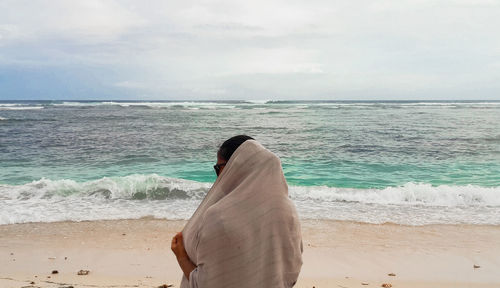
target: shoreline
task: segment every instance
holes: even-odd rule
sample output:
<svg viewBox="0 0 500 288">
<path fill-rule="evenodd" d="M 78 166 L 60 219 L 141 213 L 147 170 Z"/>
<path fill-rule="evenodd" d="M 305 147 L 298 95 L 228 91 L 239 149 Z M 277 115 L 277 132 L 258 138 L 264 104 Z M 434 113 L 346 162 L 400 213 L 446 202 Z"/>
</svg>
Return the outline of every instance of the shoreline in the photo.
<svg viewBox="0 0 500 288">
<path fill-rule="evenodd" d="M 420 226 L 407 226 L 393 223 L 377 224 L 330 220 L 301 220 L 304 249 L 303 258 L 304 262 L 296 287 L 379 287 L 384 283 L 390 283 L 394 287 L 495 287 L 500 286 L 500 236 L 500 225 L 436 224 Z M 73 222 L 29 223 L 0 225 L 0 287 L 60 287 L 64 285 L 78 287 L 157 287 L 163 284 L 179 285 L 182 273 L 170 248 L 171 237 L 185 225 L 186 220 L 167 220 L 149 217 L 132 220 L 108 220 Z M 91 270 L 88 276 L 78 276 L 77 270 Z M 50 274 L 56 269 L 59 274 Z M 391 272 L 397 276 L 388 276 Z"/>
<path fill-rule="evenodd" d="M 308 224 L 316 222 L 331 223 L 337 223 L 354 224 L 365 225 L 386 226 L 395 225 L 393 226 L 412 227 L 419 227 L 442 226 L 460 226 L 483 227 L 500 227 L 500 224 L 484 224 L 462 223 L 440 223 L 422 224 L 414 225 L 391 222 L 378 223 L 374 223 L 352 220 L 321 219 L 300 218 L 300 222 Z M 0 227 L 6 226 L 23 225 L 36 225 L 68 223 L 87 223 L 110 222 L 133 221 L 156 221 L 177 222 L 181 222 L 185 223 L 189 220 L 185 219 L 177 219 L 159 218 L 155 216 L 143 216 L 145 217 L 134 218 L 112 219 L 86 220 L 68 220 L 45 222 L 30 222 L 16 223 L 0 224 Z"/>
</svg>

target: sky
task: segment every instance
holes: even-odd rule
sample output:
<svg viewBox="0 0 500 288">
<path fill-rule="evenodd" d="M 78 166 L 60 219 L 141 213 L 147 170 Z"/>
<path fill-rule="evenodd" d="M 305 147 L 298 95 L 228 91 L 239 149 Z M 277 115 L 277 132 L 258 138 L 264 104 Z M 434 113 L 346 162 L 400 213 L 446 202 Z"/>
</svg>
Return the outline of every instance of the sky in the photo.
<svg viewBox="0 0 500 288">
<path fill-rule="evenodd" d="M 450 100 L 500 100 L 500 0 L 449 0 L 337 1 L 333 0 L 283 1 L 268 0 L 174 1 L 22 0 L 0 0 L 0 100 L 97 100 L 101 99 L 172 100 Z"/>
</svg>

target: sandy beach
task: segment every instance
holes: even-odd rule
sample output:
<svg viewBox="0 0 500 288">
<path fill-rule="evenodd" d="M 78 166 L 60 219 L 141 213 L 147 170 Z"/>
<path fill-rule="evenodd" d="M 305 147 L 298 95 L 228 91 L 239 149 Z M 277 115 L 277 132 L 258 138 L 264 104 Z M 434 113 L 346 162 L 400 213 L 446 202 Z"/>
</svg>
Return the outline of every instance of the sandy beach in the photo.
<svg viewBox="0 0 500 288">
<path fill-rule="evenodd" d="M 302 220 L 302 228 L 304 248 L 302 272 L 296 287 L 381 287 L 385 282 L 393 287 L 500 287 L 500 226 L 450 225 L 407 226 L 391 224 L 376 225 L 350 222 L 315 220 Z M 172 221 L 149 218 L 134 220 L 37 223 L 0 225 L 0 287 L 123 287 L 157 287 L 164 284 L 179 287 L 181 272 L 170 249 L 170 238 L 183 227 L 186 221 Z M 79 270 L 89 270 L 89 275 L 76 275 Z"/>
</svg>

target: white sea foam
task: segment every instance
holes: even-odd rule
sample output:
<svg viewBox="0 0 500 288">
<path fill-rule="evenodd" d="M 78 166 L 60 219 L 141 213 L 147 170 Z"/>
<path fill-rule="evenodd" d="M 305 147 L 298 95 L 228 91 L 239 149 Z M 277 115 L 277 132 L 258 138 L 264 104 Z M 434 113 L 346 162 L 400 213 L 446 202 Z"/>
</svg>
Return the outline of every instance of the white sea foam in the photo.
<svg viewBox="0 0 500 288">
<path fill-rule="evenodd" d="M 153 174 L 106 178 L 85 182 L 78 182 L 71 180 L 55 180 L 43 179 L 22 185 L 0 185 L 0 224 L 31 222 L 75 221 L 107 219 L 128 219 L 148 216 L 171 219 L 189 219 L 212 184 L 166 177 Z M 290 186 L 289 192 L 302 218 L 313 219 L 329 219 L 379 223 L 389 222 L 412 225 L 420 225 L 438 223 L 454 224 L 459 223 L 500 225 L 500 187 L 455 186 L 408 183 L 399 187 L 390 187 L 383 189 L 359 189 L 318 186 Z"/>
<path fill-rule="evenodd" d="M 0 103 L 0 110 L 33 110 L 42 109 L 45 107 L 41 106 L 37 105 L 38 106 L 20 104 L 14 103 Z"/>
<path fill-rule="evenodd" d="M 419 107 L 432 109 L 433 108 L 437 109 L 458 108 L 496 108 L 500 107 L 500 102 L 351 102 L 344 103 L 338 102 L 321 102 L 319 103 L 309 103 L 308 106 L 310 108 L 321 107 L 334 109 L 345 108 L 363 108 L 367 109 L 385 107 L 412 108 L 417 108 Z M 291 105 L 299 105 L 297 102 Z"/>
<path fill-rule="evenodd" d="M 54 103 L 50 105 L 55 106 L 73 106 L 77 107 L 82 106 L 94 106 L 105 105 L 104 102 L 84 102 L 68 101 L 64 101 L 66 102 L 58 103 Z"/>
<path fill-rule="evenodd" d="M 59 180 L 41 179 L 27 184 L 14 186 L 6 185 L 0 185 L 0 197 L 8 199 L 21 199 L 63 197 L 95 197 L 99 198 L 132 200 L 145 198 L 154 200 L 174 198 L 193 199 L 201 199 L 211 184 L 175 178 L 163 177 L 155 174 L 147 175 L 136 174 L 123 177 L 105 177 L 94 181 L 82 182 L 67 179 Z M 500 187 L 482 187 L 473 185 L 461 186 L 453 186 L 445 185 L 435 186 L 410 182 L 402 186 L 379 189 L 361 189 L 320 186 L 291 186 L 289 190 L 291 198 L 303 201 L 309 200 L 335 202 L 354 202 L 374 204 L 395 205 L 413 205 L 451 207 L 458 206 L 500 206 Z"/>
<path fill-rule="evenodd" d="M 269 108 L 279 106 L 285 106 L 289 108 L 295 108 L 299 109 L 319 107 L 337 109 L 345 107 L 352 108 L 361 108 L 368 109 L 387 106 L 391 107 L 410 108 L 418 107 L 441 108 L 445 109 L 450 108 L 472 107 L 473 108 L 495 108 L 500 107 L 500 102 L 490 101 L 492 102 L 434 102 L 430 101 L 412 102 L 309 102 L 305 102 L 258 100 L 246 100 L 238 103 L 230 102 L 209 102 L 187 101 L 160 102 L 148 101 L 133 102 L 111 101 L 95 101 L 93 102 L 65 101 L 61 103 L 46 103 L 42 104 L 22 103 L 0 103 L 0 110 L 28 110 L 41 109 L 52 106 L 57 107 L 86 107 L 109 106 L 118 106 L 127 108 L 134 107 L 145 107 L 154 109 L 169 108 L 182 108 L 190 110 L 211 109 L 238 109 L 244 107 L 248 109 L 248 107 L 257 106 L 255 109 L 267 109 L 259 106 L 265 105 Z"/>
<path fill-rule="evenodd" d="M 85 182 L 77 182 L 69 179 L 55 180 L 45 179 L 45 178 L 22 185 L 13 186 L 9 185 L 0 185 L 0 199 L 19 200 L 61 198 L 71 197 L 76 198 L 118 199 L 127 200 L 150 199 L 156 200 L 169 198 L 200 199 L 209 188 L 211 184 L 174 178 L 161 177 L 155 174 L 147 175 L 140 175 L 136 174 L 123 177 L 105 177 L 97 180 Z"/>
<path fill-rule="evenodd" d="M 382 189 L 364 189 L 342 188 L 319 186 L 307 187 L 309 186 L 299 186 L 291 187 L 290 194 L 295 198 L 301 200 L 310 200 L 334 202 L 355 202 L 373 204 L 396 205 L 410 205 L 433 206 L 447 207 L 464 206 L 496 206 L 500 207 L 500 187 L 482 187 L 473 185 L 461 186 L 451 186 L 447 185 L 433 186 L 429 184 L 408 183 L 398 187 L 389 187 Z"/>
<path fill-rule="evenodd" d="M 138 107 L 161 108 L 165 108 L 182 107 L 190 109 L 206 109 L 229 108 L 236 108 L 233 104 L 228 103 L 214 102 L 200 102 L 190 101 L 168 102 L 119 102 L 115 101 L 93 102 L 78 102 L 68 101 L 70 102 L 55 103 L 51 105 L 56 106 L 82 107 L 89 106 L 109 106 L 132 107 Z"/>
<path fill-rule="evenodd" d="M 410 103 L 402 103 L 398 105 L 405 106 L 451 106 L 449 105 L 457 106 L 461 105 L 462 106 L 484 105 L 500 105 L 500 102 L 414 102 Z M 394 103 L 397 104 L 399 103 Z"/>
<path fill-rule="evenodd" d="M 261 105 L 266 104 L 272 100 L 268 99 L 266 100 L 246 100 L 243 102 L 251 104 L 256 104 Z"/>
<path fill-rule="evenodd" d="M 0 116 L 0 121 L 4 120 L 8 120 L 8 118 L 5 118 Z"/>
<path fill-rule="evenodd" d="M 0 110 L 37 110 L 42 109 L 45 107 L 39 106 L 25 106 L 23 107 L 0 107 Z"/>
</svg>

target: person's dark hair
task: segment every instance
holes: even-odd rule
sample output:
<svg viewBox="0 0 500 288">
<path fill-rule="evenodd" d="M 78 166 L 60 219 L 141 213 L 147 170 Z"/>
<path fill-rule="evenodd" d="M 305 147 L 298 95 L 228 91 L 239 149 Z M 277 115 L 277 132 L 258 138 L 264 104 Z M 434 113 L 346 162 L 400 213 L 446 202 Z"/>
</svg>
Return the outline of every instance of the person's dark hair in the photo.
<svg viewBox="0 0 500 288">
<path fill-rule="evenodd" d="M 246 135 L 238 135 L 233 137 L 232 137 L 225 141 L 220 147 L 218 151 L 218 156 L 224 159 L 224 160 L 229 161 L 230 158 L 236 149 L 243 143 L 247 140 L 253 140 L 255 139 L 251 137 Z"/>
</svg>

